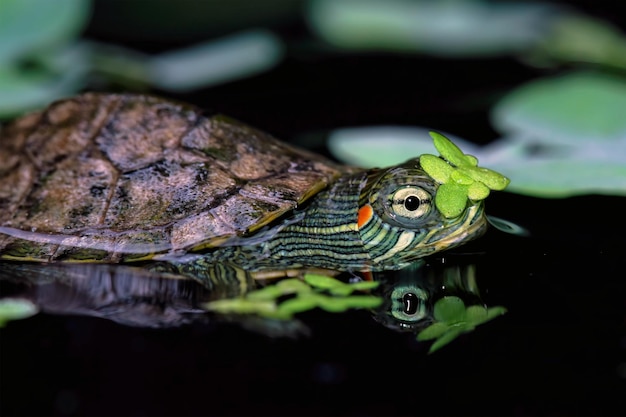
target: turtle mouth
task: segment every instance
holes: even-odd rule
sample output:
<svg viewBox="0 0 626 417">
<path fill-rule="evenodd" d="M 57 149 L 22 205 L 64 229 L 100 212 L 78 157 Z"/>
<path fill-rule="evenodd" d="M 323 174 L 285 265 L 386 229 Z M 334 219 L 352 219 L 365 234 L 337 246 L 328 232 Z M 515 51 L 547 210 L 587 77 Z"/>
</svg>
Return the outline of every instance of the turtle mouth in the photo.
<svg viewBox="0 0 626 417">
<path fill-rule="evenodd" d="M 389 251 L 379 257 L 374 259 L 376 267 L 372 268 L 376 270 L 395 269 L 401 269 L 409 265 L 417 259 L 459 246 L 482 235 L 487 230 L 487 219 L 484 213 L 483 203 L 479 202 L 466 209 L 462 216 L 458 218 L 443 222 L 437 227 L 430 230 L 406 250 L 402 250 Z M 406 235 L 409 239 L 416 236 L 411 232 L 404 232 L 412 234 Z"/>
<path fill-rule="evenodd" d="M 433 246 L 433 252 L 438 252 L 455 247 L 474 239 L 485 233 L 488 223 L 484 211 L 484 204 L 481 202 L 469 207 L 461 218 L 457 220 L 456 224 L 445 227 L 437 231 L 427 239 L 429 246 Z"/>
</svg>

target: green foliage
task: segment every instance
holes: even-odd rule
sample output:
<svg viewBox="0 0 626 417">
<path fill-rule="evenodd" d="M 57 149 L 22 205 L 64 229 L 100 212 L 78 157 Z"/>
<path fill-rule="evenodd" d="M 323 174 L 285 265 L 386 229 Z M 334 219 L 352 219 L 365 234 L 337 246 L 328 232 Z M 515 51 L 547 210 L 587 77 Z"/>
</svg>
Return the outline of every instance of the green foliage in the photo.
<svg viewBox="0 0 626 417">
<path fill-rule="evenodd" d="M 577 71 L 566 74 L 535 80 L 519 87 L 504 97 L 492 110 L 492 124 L 508 135 L 499 142 L 498 159 L 490 165 L 504 169 L 512 181 L 512 191 L 542 197 L 564 197 L 580 194 L 594 193 L 626 195 L 626 110 L 626 82 L 624 78 L 596 72 Z"/>
<path fill-rule="evenodd" d="M 33 316 L 38 312 L 38 308 L 33 303 L 26 299 L 10 298 L 3 299 L 0 299 L 0 327 L 4 327 L 8 321 L 23 319 Z"/>
<path fill-rule="evenodd" d="M 378 282 L 370 281 L 362 281 L 351 283 L 345 283 L 334 278 L 327 276 L 316 274 L 306 274 L 304 277 L 304 281 L 314 288 L 322 290 L 328 290 L 329 293 L 333 295 L 344 296 L 350 295 L 353 291 L 367 291 L 376 288 L 379 284 Z"/>
<path fill-rule="evenodd" d="M 283 47 L 278 37 L 266 30 L 250 30 L 221 39 L 197 44 L 187 48 L 164 53 L 146 60 L 147 73 L 144 81 L 163 89 L 171 91 L 192 91 L 199 88 L 220 84 L 255 74 L 266 70 L 274 66 L 283 58 Z"/>
<path fill-rule="evenodd" d="M 556 62 L 589 63 L 623 70 L 626 69 L 626 38 L 622 32 L 608 22 L 578 13 L 560 14 L 555 17 L 549 31 L 540 40 L 530 52 L 527 58 L 530 62 L 544 65 Z"/>
<path fill-rule="evenodd" d="M 82 85 L 86 70 L 87 55 L 85 50 L 70 43 L 80 34 L 89 16 L 91 4 L 89 0 L 1 0 L 0 5 L 0 117 L 10 117 L 41 106 L 61 97 L 77 91 Z"/>
<path fill-rule="evenodd" d="M 91 5 L 90 0 L 57 0 L 53 1 L 41 0 L 1 0 L 0 5 L 0 63 L 11 63 L 33 54 L 39 53 L 49 48 L 57 48 L 64 45 L 80 34 L 89 16 Z"/>
<path fill-rule="evenodd" d="M 92 1 L 86 0 L 1 0 L 0 5 L 0 119 L 14 117 L 27 111 L 42 107 L 57 99 L 71 95 L 88 86 L 89 75 L 97 74 L 100 82 L 113 83 L 131 90 L 145 90 L 148 86 L 170 91 L 188 91 L 245 77 L 267 70 L 277 64 L 283 57 L 283 45 L 278 37 L 263 29 L 245 31 L 220 39 L 203 42 L 181 49 L 150 56 L 118 46 L 85 41 L 79 37 L 89 18 Z M 144 16 L 155 18 L 166 16 L 171 21 L 168 9 L 179 7 L 167 2 L 159 2 L 159 17 L 137 9 Z M 121 8 L 132 15 L 132 8 L 145 8 L 143 2 L 131 2 Z M 273 6 L 290 10 L 294 7 L 283 0 Z M 224 11 L 224 5 L 202 6 Z M 268 13 L 268 6 L 261 15 Z M 269 16 L 281 10 L 274 10 Z"/>
<path fill-rule="evenodd" d="M 328 276 L 313 274 L 306 274 L 302 280 L 294 278 L 282 280 L 260 289 L 254 290 L 239 298 L 216 300 L 204 305 L 207 310 L 223 314 L 252 314 L 268 318 L 288 320 L 292 319 L 295 314 L 318 308 L 334 313 L 344 312 L 349 309 L 369 309 L 377 307 L 382 303 L 382 299 L 376 296 L 359 294 L 351 295 L 355 291 L 360 291 L 372 289 L 378 286 L 378 282 L 367 282 L 345 283 Z M 291 296 L 285 300 L 278 300 L 286 296 Z"/>
<path fill-rule="evenodd" d="M 520 133 L 531 136 L 545 144 L 553 144 L 574 145 L 587 143 L 591 141 L 609 144 L 614 141 L 626 140 L 626 79 L 596 72 L 579 71 L 559 76 L 540 79 L 519 87 L 505 96 L 492 110 L 492 122 L 502 133 L 513 134 Z"/>
<path fill-rule="evenodd" d="M 442 158 L 427 154 L 420 156 L 420 163 L 425 172 L 441 184 L 435 198 L 436 208 L 446 217 L 451 218 L 460 215 L 465 208 L 467 199 L 478 201 L 486 198 L 491 190 L 503 190 L 509 183 L 509 179 L 494 171 L 486 168 L 478 167 L 478 161 L 476 157 L 464 154 L 457 146 L 444 136 L 435 132 L 430 132 L 436 147 Z"/>
<path fill-rule="evenodd" d="M 509 53 L 532 47 L 549 23 L 554 9 L 546 6 L 526 3 L 510 4 L 468 0 L 464 1 L 392 0 L 315 0 L 310 2 L 308 17 L 309 23 L 315 32 L 325 41 L 338 47 L 361 50 L 385 50 L 405 52 L 426 52 L 432 54 L 448 56 L 479 56 Z"/>
<path fill-rule="evenodd" d="M 466 307 L 463 301 L 459 298 L 455 296 L 446 296 L 436 302 L 434 306 L 434 316 L 435 322 L 418 333 L 417 339 L 420 341 L 435 340 L 428 352 L 432 353 L 449 343 L 463 333 L 470 332 L 477 326 L 491 320 L 496 317 L 506 313 L 506 308 L 499 306 L 488 308 L 477 305 Z"/>
<path fill-rule="evenodd" d="M 525 63 L 542 67 L 563 63 L 591 63 L 622 70 L 626 69 L 626 38 L 622 32 L 608 22 L 585 15 L 569 7 L 565 8 L 546 2 L 520 2 L 500 4 L 492 1 L 462 0 L 437 2 L 425 0 L 312 0 L 307 15 L 310 26 L 325 41 L 338 47 L 356 50 L 384 50 L 408 53 L 425 53 L 442 56 L 480 56 L 509 54 L 522 59 Z"/>
</svg>

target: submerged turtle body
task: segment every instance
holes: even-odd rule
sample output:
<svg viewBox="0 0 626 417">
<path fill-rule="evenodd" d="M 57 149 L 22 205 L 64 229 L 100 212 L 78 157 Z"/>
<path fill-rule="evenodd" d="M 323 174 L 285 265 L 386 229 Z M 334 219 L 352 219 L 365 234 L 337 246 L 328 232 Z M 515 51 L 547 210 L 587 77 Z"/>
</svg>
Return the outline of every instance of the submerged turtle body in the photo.
<svg viewBox="0 0 626 417">
<path fill-rule="evenodd" d="M 418 157 L 394 168 L 367 171 L 339 165 L 321 156 L 287 145 L 262 132 L 222 116 L 207 117 L 195 107 L 150 96 L 89 93 L 55 103 L 43 111 L 20 118 L 0 130 L 0 259 L 25 261 L 120 262 L 159 260 L 194 270 L 213 263 L 230 262 L 251 271 L 293 268 L 316 268 L 359 271 L 401 268 L 418 258 L 462 243 L 482 233 L 486 224 L 481 202 L 471 205 L 456 219 L 443 218 L 432 203 L 439 185 L 421 170 Z"/>
</svg>

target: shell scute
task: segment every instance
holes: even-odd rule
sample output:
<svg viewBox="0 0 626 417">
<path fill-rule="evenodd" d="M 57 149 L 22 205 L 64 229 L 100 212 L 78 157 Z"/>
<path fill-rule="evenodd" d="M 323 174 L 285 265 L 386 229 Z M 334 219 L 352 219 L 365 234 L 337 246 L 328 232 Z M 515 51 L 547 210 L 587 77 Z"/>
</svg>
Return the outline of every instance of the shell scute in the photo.
<svg viewBox="0 0 626 417">
<path fill-rule="evenodd" d="M 58 162 L 67 159 L 72 159 L 84 152 L 89 146 L 93 137 L 99 132 L 110 111 L 118 101 L 111 97 L 104 97 L 99 101 L 87 100 L 80 96 L 75 98 L 53 103 L 47 110 L 43 112 L 37 125 L 32 128 L 23 147 L 23 151 L 27 152 L 29 159 L 38 169 L 41 175 L 56 169 Z"/>
<path fill-rule="evenodd" d="M 231 193 L 236 184 L 232 177 L 222 170 L 218 169 L 211 169 L 204 164 L 200 164 L 208 174 L 203 186 L 197 182 L 198 165 L 184 165 L 168 162 L 161 162 L 142 169 L 121 175 L 117 185 L 116 192 L 110 202 L 110 207 L 104 221 L 104 226 L 116 230 L 131 230 L 135 228 L 142 229 L 161 226 L 184 219 L 191 214 L 210 208 L 218 204 Z"/>
<path fill-rule="evenodd" d="M 163 159 L 170 151 L 179 149 L 181 137 L 199 120 L 200 116 L 191 108 L 149 96 L 132 96 L 134 99 L 122 99 L 110 114 L 95 140 L 99 148 L 119 171 L 126 172 L 142 169 Z"/>
</svg>

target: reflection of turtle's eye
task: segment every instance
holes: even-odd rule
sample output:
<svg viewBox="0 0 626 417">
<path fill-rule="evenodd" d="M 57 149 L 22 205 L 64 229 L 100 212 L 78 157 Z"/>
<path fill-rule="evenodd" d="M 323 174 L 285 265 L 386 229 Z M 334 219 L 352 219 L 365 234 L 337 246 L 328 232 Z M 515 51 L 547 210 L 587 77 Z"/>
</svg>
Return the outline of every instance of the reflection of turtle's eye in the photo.
<svg viewBox="0 0 626 417">
<path fill-rule="evenodd" d="M 402 299 L 404 307 L 404 313 L 408 315 L 414 315 L 418 310 L 419 304 L 420 302 L 417 296 L 413 293 L 406 293 Z"/>
<path fill-rule="evenodd" d="M 424 319 L 428 314 L 428 306 L 427 302 L 429 297 L 428 293 L 424 290 L 416 286 L 411 285 L 409 286 L 398 286 L 392 290 L 390 312 L 393 317 L 401 321 L 414 323 Z"/>
</svg>

